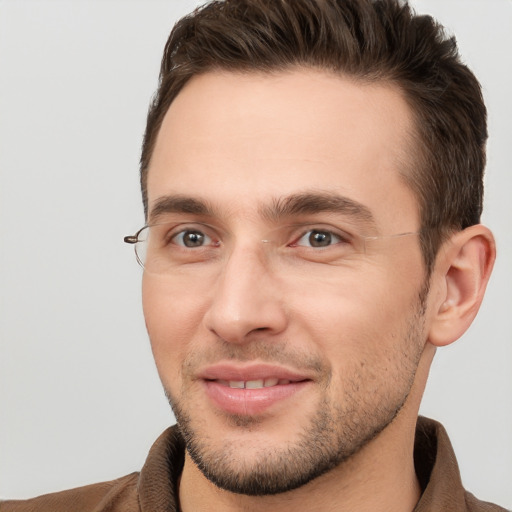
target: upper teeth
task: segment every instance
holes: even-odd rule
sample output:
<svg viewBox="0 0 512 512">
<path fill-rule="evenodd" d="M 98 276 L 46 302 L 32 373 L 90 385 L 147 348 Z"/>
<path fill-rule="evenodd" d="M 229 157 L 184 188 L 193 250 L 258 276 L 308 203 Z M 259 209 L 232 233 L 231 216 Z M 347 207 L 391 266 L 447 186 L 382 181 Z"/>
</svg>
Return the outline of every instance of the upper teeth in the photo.
<svg viewBox="0 0 512 512">
<path fill-rule="evenodd" d="M 289 384 L 289 380 L 274 378 L 268 378 L 266 379 L 255 380 L 245 381 L 225 381 L 219 380 L 218 382 L 225 385 L 229 386 L 231 388 L 244 389 L 258 389 L 266 387 L 271 387 L 280 384 Z"/>
</svg>

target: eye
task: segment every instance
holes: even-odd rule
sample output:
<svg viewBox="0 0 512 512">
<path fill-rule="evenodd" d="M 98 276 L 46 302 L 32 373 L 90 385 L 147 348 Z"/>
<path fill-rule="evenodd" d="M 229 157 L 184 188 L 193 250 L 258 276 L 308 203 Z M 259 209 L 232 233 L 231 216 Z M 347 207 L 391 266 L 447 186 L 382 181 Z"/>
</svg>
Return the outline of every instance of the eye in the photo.
<svg viewBox="0 0 512 512">
<path fill-rule="evenodd" d="M 303 234 L 297 241 L 291 244 L 297 246 L 302 246 L 318 248 L 328 247 L 334 245 L 346 242 L 347 241 L 340 236 L 328 230 L 312 229 Z"/>
<path fill-rule="evenodd" d="M 177 245 L 189 248 L 203 247 L 204 246 L 213 244 L 212 238 L 201 231 L 188 229 L 189 230 L 184 230 L 176 234 L 172 237 L 172 242 Z"/>
</svg>

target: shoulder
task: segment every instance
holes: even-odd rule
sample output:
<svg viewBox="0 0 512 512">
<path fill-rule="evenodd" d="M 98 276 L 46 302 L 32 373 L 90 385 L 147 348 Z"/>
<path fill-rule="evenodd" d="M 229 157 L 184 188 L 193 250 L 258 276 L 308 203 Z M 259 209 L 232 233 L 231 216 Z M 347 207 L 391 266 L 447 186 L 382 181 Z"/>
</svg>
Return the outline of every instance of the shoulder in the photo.
<svg viewBox="0 0 512 512">
<path fill-rule="evenodd" d="M 0 512 L 70 512 L 98 512 L 107 511 L 139 512 L 137 492 L 138 473 L 133 473 L 115 480 L 85 486 L 60 492 L 53 493 L 26 500 L 10 500 L 0 502 Z"/>
<path fill-rule="evenodd" d="M 466 491 L 465 496 L 466 506 L 468 512 L 510 512 L 498 505 L 492 503 L 479 500 L 472 494 Z"/>
<path fill-rule="evenodd" d="M 133 473 L 118 479 L 40 496 L 32 499 L 24 500 L 12 500 L 0 501 L 0 512 L 139 512 L 143 510 L 151 512 L 158 510 L 176 510 L 177 492 L 178 483 L 184 463 L 185 451 L 185 443 L 178 429 L 175 425 L 166 429 L 154 443 L 151 448 L 141 471 Z"/>
<path fill-rule="evenodd" d="M 507 512 L 507 510 L 495 504 L 479 500 L 472 494 L 464 489 L 455 454 L 447 433 L 442 424 L 427 418 L 419 417 L 416 430 L 414 460 L 417 477 L 423 492 L 414 512 L 450 511 L 455 512 Z"/>
</svg>

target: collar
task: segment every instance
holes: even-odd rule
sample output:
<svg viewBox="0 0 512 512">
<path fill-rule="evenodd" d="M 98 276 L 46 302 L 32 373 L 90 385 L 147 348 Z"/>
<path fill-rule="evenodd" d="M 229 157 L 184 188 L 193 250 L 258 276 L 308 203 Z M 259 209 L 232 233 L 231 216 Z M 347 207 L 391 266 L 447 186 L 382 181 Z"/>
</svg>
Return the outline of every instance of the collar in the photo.
<svg viewBox="0 0 512 512">
<path fill-rule="evenodd" d="M 506 512 L 506 510 L 495 505 L 477 500 L 473 495 L 465 491 L 462 485 L 459 469 L 451 443 L 445 430 L 440 423 L 420 416 L 417 421 L 414 455 L 416 473 L 422 489 L 422 495 L 413 512 L 483 512 Z M 141 512 L 178 512 L 178 484 L 184 464 L 185 443 L 176 425 L 168 429 L 159 437 L 150 450 L 147 460 L 140 473 L 138 481 L 138 493 Z"/>
</svg>

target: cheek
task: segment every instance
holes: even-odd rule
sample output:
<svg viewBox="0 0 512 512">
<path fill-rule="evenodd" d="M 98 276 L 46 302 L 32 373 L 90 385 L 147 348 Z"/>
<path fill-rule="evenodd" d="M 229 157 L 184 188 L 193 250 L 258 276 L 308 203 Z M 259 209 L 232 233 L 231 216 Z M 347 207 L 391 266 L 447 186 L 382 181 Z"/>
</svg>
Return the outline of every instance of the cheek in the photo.
<svg viewBox="0 0 512 512">
<path fill-rule="evenodd" d="M 336 372 L 335 365 L 342 371 L 345 364 L 356 364 L 361 363 L 377 354 L 381 355 L 383 361 L 390 352 L 394 352 L 399 348 L 401 340 L 407 335 L 409 317 L 417 312 L 419 293 L 421 289 L 421 273 L 414 272 L 405 265 L 401 271 L 390 270 L 374 267 L 372 271 L 360 276 L 345 275 L 345 279 L 296 296 L 291 300 L 290 309 L 299 323 L 298 328 L 309 332 L 320 348 L 333 361 L 333 371 Z"/>
<path fill-rule="evenodd" d="M 177 374 L 176 370 L 180 368 L 186 356 L 190 351 L 197 332 L 201 325 L 202 315 L 202 309 L 200 294 L 185 294 L 177 292 L 172 285 L 166 286 L 165 280 L 160 277 L 144 276 L 142 287 L 143 308 L 146 325 L 155 361 L 162 380 L 166 383 Z"/>
</svg>

